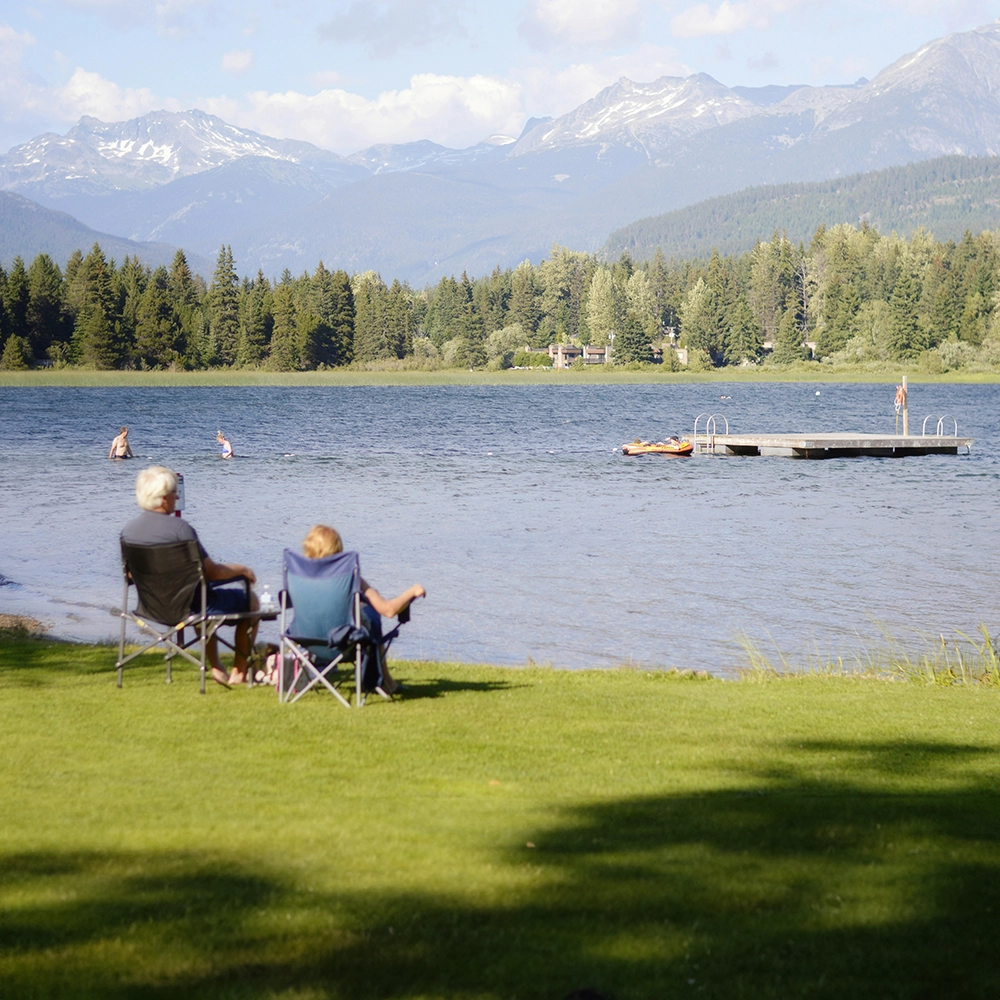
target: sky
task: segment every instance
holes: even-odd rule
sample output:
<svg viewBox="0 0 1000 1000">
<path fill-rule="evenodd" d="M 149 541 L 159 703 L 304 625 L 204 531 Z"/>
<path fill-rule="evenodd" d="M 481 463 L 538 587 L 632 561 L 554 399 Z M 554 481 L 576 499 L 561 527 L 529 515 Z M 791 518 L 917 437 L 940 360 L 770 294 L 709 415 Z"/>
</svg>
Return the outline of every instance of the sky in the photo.
<svg viewBox="0 0 1000 1000">
<path fill-rule="evenodd" d="M 702 72 L 729 86 L 850 83 L 877 72 L 932 39 L 989 23 L 1000 14 L 999 5 L 970 0 L 634 0 L 239 0 L 37 0 L 28 4 L 6 0 L 0 7 L 0 151 L 47 131 L 64 133 L 84 115 L 117 122 L 159 109 L 183 111 L 194 107 L 265 135 L 304 140 L 345 155 L 374 144 L 426 139 L 461 149 L 494 134 L 519 135 L 528 117 L 563 115 L 623 76 L 638 82 Z"/>
</svg>

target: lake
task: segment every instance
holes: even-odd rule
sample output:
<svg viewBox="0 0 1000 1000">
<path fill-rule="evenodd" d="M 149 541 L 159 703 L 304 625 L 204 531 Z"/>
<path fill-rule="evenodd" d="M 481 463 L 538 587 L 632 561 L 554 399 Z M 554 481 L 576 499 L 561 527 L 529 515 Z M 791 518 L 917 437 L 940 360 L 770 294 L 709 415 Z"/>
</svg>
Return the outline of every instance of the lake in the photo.
<svg viewBox="0 0 1000 1000">
<path fill-rule="evenodd" d="M 81 388 L 0 388 L 3 422 L 0 438 L 0 612 L 34 615 L 56 635 L 91 640 L 116 636 L 121 587 L 117 532 L 135 514 L 134 477 L 144 464 L 166 464 L 185 474 L 187 516 L 213 559 L 252 565 L 260 583 L 279 588 L 282 548 L 298 546 L 312 523 L 331 523 L 361 555 L 364 576 L 387 596 L 419 581 L 429 590 L 395 647 L 398 657 L 577 667 L 617 665 L 693 668 L 726 676 L 747 662 L 740 643 L 750 639 L 776 660 L 779 651 L 800 665 L 809 655 L 848 656 L 882 642 L 883 631 L 905 641 L 994 626 L 1000 572 L 995 565 L 1000 387 L 992 385 L 911 385 L 911 430 L 919 433 L 924 415 L 954 414 L 960 434 L 976 438 L 971 455 L 805 461 L 780 458 L 625 458 L 617 449 L 628 440 L 690 433 L 697 413 L 724 413 L 733 432 L 894 431 L 893 385 L 712 383 L 692 385 Z M 120 424 L 127 424 L 138 461 L 110 463 L 105 456 Z M 237 459 L 222 461 L 214 438 L 220 427 L 234 443 Z"/>
</svg>

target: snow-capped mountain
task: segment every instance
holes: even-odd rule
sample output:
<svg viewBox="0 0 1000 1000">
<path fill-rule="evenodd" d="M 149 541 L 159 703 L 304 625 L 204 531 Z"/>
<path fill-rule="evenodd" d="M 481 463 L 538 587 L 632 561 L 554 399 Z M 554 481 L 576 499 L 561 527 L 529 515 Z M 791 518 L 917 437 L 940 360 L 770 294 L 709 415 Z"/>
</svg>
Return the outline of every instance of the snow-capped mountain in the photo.
<svg viewBox="0 0 1000 1000">
<path fill-rule="evenodd" d="M 43 135 L 0 158 L 0 186 L 72 215 L 94 229 L 141 241 L 168 240 L 210 257 L 222 242 L 231 243 L 241 270 L 335 266 L 377 270 L 416 282 L 467 268 L 471 273 L 545 254 L 554 242 L 596 251 L 610 232 L 636 220 L 754 185 L 826 179 L 956 153 L 967 156 L 1000 154 L 1000 27 L 1000 22 L 931 42 L 889 66 L 869 82 L 827 87 L 728 87 L 704 74 L 639 83 L 624 78 L 562 117 L 529 121 L 518 140 L 498 135 L 461 151 L 426 142 L 376 145 L 345 158 L 306 143 L 264 137 L 200 112 L 152 114 L 117 124 L 84 119 L 65 136 Z"/>
<path fill-rule="evenodd" d="M 511 151 L 512 156 L 521 156 L 544 150 L 555 150 L 572 146 L 591 145 L 598 142 L 610 145 L 635 142 L 651 151 L 664 147 L 673 139 L 727 124 L 760 113 L 759 106 L 705 74 L 697 74 L 686 78 L 664 77 L 652 83 L 642 84 L 623 78 L 568 114 L 537 127 L 520 139 Z"/>
<path fill-rule="evenodd" d="M 271 158 L 308 166 L 329 182 L 346 182 L 366 173 L 342 157 L 306 142 L 276 139 L 233 126 L 216 117 L 194 109 L 185 113 L 155 112 L 123 122 L 107 123 L 86 116 L 63 137 L 49 132 L 13 149 L 0 159 L 0 188 L 32 194 L 44 193 L 54 198 L 71 194 L 150 189 L 251 156 Z"/>
</svg>

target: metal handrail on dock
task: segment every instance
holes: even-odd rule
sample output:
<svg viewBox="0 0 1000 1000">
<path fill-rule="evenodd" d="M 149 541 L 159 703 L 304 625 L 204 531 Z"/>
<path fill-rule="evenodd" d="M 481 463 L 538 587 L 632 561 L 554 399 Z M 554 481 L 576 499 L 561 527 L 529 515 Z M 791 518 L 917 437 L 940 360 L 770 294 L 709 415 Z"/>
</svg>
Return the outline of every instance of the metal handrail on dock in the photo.
<svg viewBox="0 0 1000 1000">
<path fill-rule="evenodd" d="M 697 450 L 699 443 L 704 445 L 703 451 L 714 451 L 714 439 L 717 433 L 717 419 L 722 419 L 725 423 L 725 435 L 729 435 L 729 426 L 727 417 L 722 414 L 710 414 L 706 412 L 698 415 L 695 419 L 692 437 L 692 441 Z M 698 435 L 698 424 L 705 417 L 704 440 L 699 442 Z"/>
<path fill-rule="evenodd" d="M 958 438 L 958 430 L 957 419 L 954 415 L 948 414 L 938 417 L 936 428 L 936 436 L 943 437 L 944 433 L 943 428 L 945 419 L 952 419 L 954 426 L 954 436 Z M 927 421 L 933 419 L 933 415 L 929 415 L 923 420 L 922 432 L 922 436 L 926 436 L 926 429 Z"/>
</svg>

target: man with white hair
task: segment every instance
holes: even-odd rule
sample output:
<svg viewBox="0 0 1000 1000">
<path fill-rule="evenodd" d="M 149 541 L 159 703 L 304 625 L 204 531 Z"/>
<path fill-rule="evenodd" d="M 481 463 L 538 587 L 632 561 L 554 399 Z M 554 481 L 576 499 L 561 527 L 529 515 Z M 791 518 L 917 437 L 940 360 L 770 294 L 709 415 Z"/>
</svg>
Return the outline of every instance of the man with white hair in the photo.
<svg viewBox="0 0 1000 1000">
<path fill-rule="evenodd" d="M 141 545 L 171 544 L 181 541 L 196 541 L 202 560 L 204 574 L 208 584 L 207 599 L 208 611 L 214 615 L 259 610 L 259 602 L 255 593 L 244 588 L 224 587 L 226 582 L 245 577 L 252 584 L 257 581 L 251 568 L 238 564 L 221 564 L 211 559 L 201 544 L 194 529 L 182 518 L 173 516 L 178 498 L 178 478 L 176 473 L 164 466 L 153 466 L 139 472 L 136 482 L 136 499 L 143 513 L 126 524 L 120 536 L 127 543 Z M 236 626 L 234 666 L 228 677 L 220 665 L 217 637 L 210 638 L 206 650 L 214 679 L 222 685 L 243 683 L 246 675 L 248 656 L 253 647 L 257 629 L 257 621 L 240 620 Z M 200 591 L 195 592 L 195 601 L 200 601 Z"/>
</svg>

